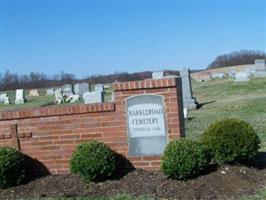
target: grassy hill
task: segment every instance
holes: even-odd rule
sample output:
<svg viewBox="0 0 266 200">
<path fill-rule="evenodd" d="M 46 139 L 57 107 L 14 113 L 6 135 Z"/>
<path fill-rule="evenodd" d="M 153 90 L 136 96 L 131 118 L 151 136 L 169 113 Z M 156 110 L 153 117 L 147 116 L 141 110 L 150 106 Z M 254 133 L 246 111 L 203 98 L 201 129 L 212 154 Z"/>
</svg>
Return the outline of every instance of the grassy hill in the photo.
<svg viewBox="0 0 266 200">
<path fill-rule="evenodd" d="M 215 80 L 208 82 L 200 83 L 192 81 L 193 95 L 199 103 L 200 109 L 189 111 L 188 115 L 189 119 L 186 123 L 186 136 L 190 138 L 198 138 L 209 125 L 217 120 L 225 118 L 236 118 L 244 120 L 250 123 L 254 128 L 258 134 L 262 142 L 261 147 L 261 151 L 266 151 L 266 78 L 256 78 L 246 82 L 235 82 L 231 80 Z"/>
<path fill-rule="evenodd" d="M 247 82 L 235 82 L 231 80 L 216 80 L 200 83 L 193 80 L 192 85 L 193 95 L 199 103 L 199 109 L 189 111 L 188 115 L 189 119 L 185 122 L 186 133 L 186 137 L 194 139 L 198 139 L 203 132 L 209 125 L 217 120 L 225 118 L 236 118 L 244 120 L 250 123 L 254 128 L 261 140 L 261 151 L 266 153 L 266 78 L 259 78 L 253 79 Z M 252 196 L 240 198 L 242 200 L 259 200 L 266 199 L 266 189 L 265 189 Z"/>
</svg>

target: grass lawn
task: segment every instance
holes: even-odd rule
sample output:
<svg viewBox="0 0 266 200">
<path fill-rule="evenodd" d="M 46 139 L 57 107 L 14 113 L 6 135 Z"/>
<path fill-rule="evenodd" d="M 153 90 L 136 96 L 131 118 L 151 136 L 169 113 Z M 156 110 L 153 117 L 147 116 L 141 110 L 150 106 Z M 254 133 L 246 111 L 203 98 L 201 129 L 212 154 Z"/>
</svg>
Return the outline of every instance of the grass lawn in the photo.
<svg viewBox="0 0 266 200">
<path fill-rule="evenodd" d="M 188 115 L 189 119 L 186 123 L 186 136 L 189 138 L 197 139 L 209 125 L 220 119 L 227 118 L 236 118 L 244 120 L 250 123 L 254 128 L 261 140 L 261 151 L 266 151 L 266 78 L 258 78 L 256 79 L 252 79 L 247 82 L 236 82 L 229 80 L 216 80 L 204 83 L 192 82 L 193 93 L 200 105 L 200 109 L 189 111 Z"/>
<path fill-rule="evenodd" d="M 200 105 L 200 109 L 189 111 L 188 115 L 189 119 L 185 124 L 186 132 L 186 137 L 194 139 L 198 139 L 206 128 L 216 121 L 225 118 L 236 118 L 244 120 L 250 123 L 254 128 L 261 140 L 261 147 L 260 151 L 266 152 L 266 78 L 256 78 L 246 82 L 235 82 L 231 80 L 218 80 L 202 83 L 193 81 L 192 84 L 193 96 L 196 98 Z M 266 200 L 266 188 L 256 194 L 251 196 L 240 198 L 240 200 Z"/>
</svg>

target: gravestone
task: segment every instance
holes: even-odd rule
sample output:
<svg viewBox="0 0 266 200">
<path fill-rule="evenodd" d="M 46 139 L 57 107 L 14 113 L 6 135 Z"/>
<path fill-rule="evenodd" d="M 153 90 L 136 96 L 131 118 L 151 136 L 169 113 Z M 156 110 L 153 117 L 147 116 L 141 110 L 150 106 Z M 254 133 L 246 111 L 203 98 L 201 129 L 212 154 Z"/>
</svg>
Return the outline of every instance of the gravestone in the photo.
<svg viewBox="0 0 266 200">
<path fill-rule="evenodd" d="M 16 91 L 16 95 L 15 104 L 24 104 L 25 100 L 25 98 L 24 89 L 17 89 Z"/>
<path fill-rule="evenodd" d="M 50 88 L 46 90 L 46 94 L 49 95 L 54 95 L 55 90 L 53 89 L 55 88 Z"/>
<path fill-rule="evenodd" d="M 74 94 L 79 95 L 80 93 L 80 83 L 76 83 L 76 85 L 75 83 L 73 88 L 74 90 Z"/>
<path fill-rule="evenodd" d="M 112 87 L 109 85 L 104 85 L 104 89 L 110 89 Z"/>
<path fill-rule="evenodd" d="M 253 73 L 254 77 L 258 78 L 265 77 L 266 77 L 266 71 L 257 71 Z"/>
<path fill-rule="evenodd" d="M 63 97 L 64 95 L 66 99 L 67 98 L 71 96 L 72 95 L 73 95 L 72 85 L 70 84 L 65 84 L 67 85 L 63 85 L 62 87 Z"/>
<path fill-rule="evenodd" d="M 249 81 L 249 75 L 251 74 L 244 72 L 237 72 L 235 75 L 235 81 L 238 82 Z"/>
<path fill-rule="evenodd" d="M 70 98 L 70 103 L 73 103 L 79 101 L 80 96 L 76 94 L 74 95 L 72 95 L 68 98 Z"/>
<path fill-rule="evenodd" d="M 152 79 L 162 79 L 164 76 L 164 71 L 156 71 L 158 72 L 153 72 L 152 75 Z"/>
<path fill-rule="evenodd" d="M 188 110 L 185 106 L 183 109 L 184 117 L 184 119 L 187 119 L 188 115 Z"/>
<path fill-rule="evenodd" d="M 193 109 L 196 108 L 196 102 L 194 98 L 192 96 L 191 81 L 190 74 L 190 70 L 187 68 L 183 68 L 182 72 L 181 70 L 180 73 L 180 74 L 182 82 L 182 91 L 183 103 L 183 107 L 185 107 L 189 109 Z"/>
<path fill-rule="evenodd" d="M 2 93 L 1 95 L 0 93 L 0 103 L 5 105 L 9 105 L 10 104 L 10 100 L 6 93 Z"/>
<path fill-rule="evenodd" d="M 164 78 L 162 79 L 169 79 L 178 78 L 178 76 L 176 75 L 167 75 L 162 77 Z"/>
<path fill-rule="evenodd" d="M 96 92 L 104 92 L 104 89 L 102 84 L 96 84 L 94 90 Z"/>
<path fill-rule="evenodd" d="M 89 92 L 89 84 L 85 82 L 84 82 L 80 84 L 80 91 L 79 95 L 83 95 L 84 93 Z"/>
<path fill-rule="evenodd" d="M 217 73 L 216 71 L 216 73 L 212 73 L 211 77 L 214 78 L 216 78 L 221 79 L 225 77 L 225 73 L 221 72 Z"/>
<path fill-rule="evenodd" d="M 37 89 L 32 89 L 30 90 L 29 91 L 29 95 L 30 97 L 39 96 L 39 93 Z"/>
<path fill-rule="evenodd" d="M 101 92 L 88 92 L 84 93 L 82 97 L 84 101 L 85 104 L 100 103 L 104 102 L 103 101 L 103 93 Z"/>
<path fill-rule="evenodd" d="M 63 89 L 59 88 L 57 89 L 56 89 L 54 93 L 55 95 L 55 102 L 56 104 L 60 104 L 63 103 L 63 95 L 62 90 Z"/>
<path fill-rule="evenodd" d="M 111 97 L 110 102 L 114 102 L 115 100 L 115 95 L 113 91 L 111 94 Z"/>
<path fill-rule="evenodd" d="M 128 135 L 129 149 L 129 155 L 134 156 L 141 156 L 145 155 L 149 156 L 156 155 L 161 155 L 164 149 L 167 142 L 167 129 L 165 121 L 164 101 L 162 96 L 156 95 L 140 95 L 136 96 L 130 97 L 126 100 L 127 114 Z"/>
<path fill-rule="evenodd" d="M 265 59 L 256 59 L 255 61 L 255 65 L 256 71 L 265 71 L 266 69 Z"/>
<path fill-rule="evenodd" d="M 89 92 L 89 84 L 85 82 L 81 83 L 76 83 L 74 86 L 74 94 L 78 95 L 82 95 L 87 92 Z"/>
</svg>

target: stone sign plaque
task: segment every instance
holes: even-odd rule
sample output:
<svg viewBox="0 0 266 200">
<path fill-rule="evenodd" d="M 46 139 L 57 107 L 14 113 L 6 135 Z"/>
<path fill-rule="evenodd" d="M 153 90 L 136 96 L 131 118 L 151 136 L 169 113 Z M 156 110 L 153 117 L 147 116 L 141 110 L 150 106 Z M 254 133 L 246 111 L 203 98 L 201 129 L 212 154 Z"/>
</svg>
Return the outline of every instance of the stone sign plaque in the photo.
<svg viewBox="0 0 266 200">
<path fill-rule="evenodd" d="M 130 97 L 126 100 L 127 110 L 128 136 L 129 146 L 129 155 L 135 156 L 150 155 L 158 155 L 162 154 L 167 141 L 166 136 L 167 130 L 165 121 L 164 104 L 163 97 L 158 95 L 140 95 L 136 96 Z"/>
</svg>

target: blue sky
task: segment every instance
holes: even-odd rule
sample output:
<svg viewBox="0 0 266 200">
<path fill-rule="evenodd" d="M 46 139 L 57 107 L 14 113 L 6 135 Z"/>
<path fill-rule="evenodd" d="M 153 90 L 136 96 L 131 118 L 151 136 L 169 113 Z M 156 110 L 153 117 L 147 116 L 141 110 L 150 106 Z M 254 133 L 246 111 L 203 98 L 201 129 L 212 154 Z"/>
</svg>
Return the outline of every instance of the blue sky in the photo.
<svg viewBox="0 0 266 200">
<path fill-rule="evenodd" d="M 0 0 L 1 10 L 1 53 L 0 62 L 2 71 L 8 70 L 22 74 L 28 73 L 33 71 L 44 72 L 48 74 L 54 74 L 61 71 L 74 74 L 81 78 L 88 75 L 101 74 L 108 74 L 117 71 L 135 72 L 149 70 L 153 71 L 165 69 L 179 69 L 185 66 L 194 69 L 204 68 L 218 55 L 244 49 L 266 51 L 266 1 L 247 0 L 237 1 L 214 0 L 210 1 L 150 1 L 146 0 L 114 1 L 76 0 L 78 1 L 36 0 L 26 1 Z"/>
</svg>

